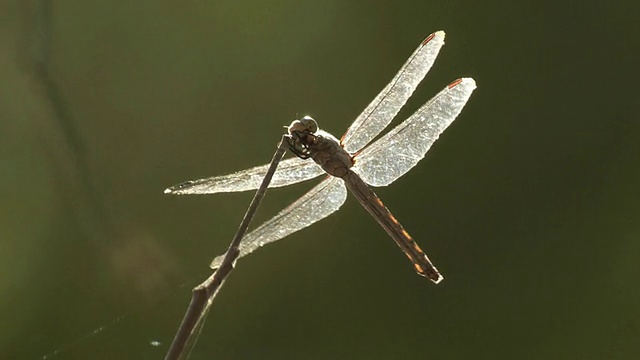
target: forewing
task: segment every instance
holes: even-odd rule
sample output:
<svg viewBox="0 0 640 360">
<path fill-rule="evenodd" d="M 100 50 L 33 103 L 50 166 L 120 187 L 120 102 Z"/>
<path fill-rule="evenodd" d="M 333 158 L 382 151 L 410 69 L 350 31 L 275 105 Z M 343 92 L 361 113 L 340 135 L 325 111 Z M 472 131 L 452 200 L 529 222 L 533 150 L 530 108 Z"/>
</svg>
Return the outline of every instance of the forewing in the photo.
<svg viewBox="0 0 640 360">
<path fill-rule="evenodd" d="M 425 39 L 418 47 L 401 68 L 391 81 L 374 99 L 357 118 L 344 135 L 341 141 L 347 151 L 354 153 L 362 148 L 378 135 L 394 118 L 422 80 L 433 64 L 438 53 L 444 42 L 445 33 L 439 30 Z"/>
<path fill-rule="evenodd" d="M 455 80 L 407 119 L 361 152 L 356 158 L 356 162 L 353 170 L 360 175 L 363 180 L 373 186 L 385 186 L 391 183 L 408 171 L 420 161 L 439 136 L 453 121 L 458 115 L 466 103 L 476 86 L 475 81 L 469 77 Z"/>
<path fill-rule="evenodd" d="M 339 209 L 346 199 L 347 193 L 343 180 L 335 177 L 329 177 L 323 181 L 274 217 L 257 228 L 246 236 L 240 244 L 240 253 L 239 257 L 243 257 L 264 245 L 279 240 L 312 224 L 326 217 Z M 224 254 L 215 258 L 211 264 L 211 268 L 216 269 L 223 260 Z"/>
<path fill-rule="evenodd" d="M 187 181 L 170 187 L 165 190 L 166 194 L 211 194 L 225 192 L 237 192 L 257 189 L 260 185 L 270 165 L 268 164 L 236 172 L 232 174 Z M 281 161 L 278 165 L 277 169 L 269 185 L 269 188 L 281 187 L 311 179 L 316 177 L 324 173 L 321 167 L 311 160 L 304 160 L 297 157 L 294 157 Z"/>
</svg>

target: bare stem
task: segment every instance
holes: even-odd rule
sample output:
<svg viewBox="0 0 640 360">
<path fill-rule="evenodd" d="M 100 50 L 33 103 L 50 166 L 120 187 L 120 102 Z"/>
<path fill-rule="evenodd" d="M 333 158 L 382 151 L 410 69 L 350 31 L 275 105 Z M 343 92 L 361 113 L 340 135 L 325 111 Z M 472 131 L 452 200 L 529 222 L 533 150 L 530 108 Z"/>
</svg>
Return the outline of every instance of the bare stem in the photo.
<svg viewBox="0 0 640 360">
<path fill-rule="evenodd" d="M 209 309 L 215 296 L 226 279 L 234 268 L 234 264 L 239 255 L 239 245 L 264 196 L 279 163 L 288 147 L 288 135 L 283 135 L 277 150 L 272 159 L 270 166 L 247 211 L 231 243 L 219 268 L 207 279 L 192 290 L 192 298 L 186 313 L 167 354 L 164 360 L 187 359 L 191 350 L 195 344 Z"/>
</svg>

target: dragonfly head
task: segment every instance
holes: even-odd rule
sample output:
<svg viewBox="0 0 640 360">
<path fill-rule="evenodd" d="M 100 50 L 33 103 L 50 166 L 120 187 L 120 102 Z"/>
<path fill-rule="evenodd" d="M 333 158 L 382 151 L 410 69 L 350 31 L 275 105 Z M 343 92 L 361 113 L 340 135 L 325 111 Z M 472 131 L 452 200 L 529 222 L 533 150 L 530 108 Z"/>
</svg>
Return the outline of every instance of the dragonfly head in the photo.
<svg viewBox="0 0 640 360">
<path fill-rule="evenodd" d="M 317 132 L 318 128 L 317 122 L 309 116 L 304 116 L 301 120 L 294 120 L 288 128 L 289 135 L 295 132 L 313 133 Z"/>
<path fill-rule="evenodd" d="M 311 155 L 309 149 L 309 145 L 314 141 L 315 137 L 314 133 L 318 130 L 318 126 L 315 120 L 308 116 L 306 116 L 299 120 L 294 120 L 288 128 L 289 135 L 289 147 L 291 151 L 299 157 L 305 159 L 309 158 Z"/>
</svg>

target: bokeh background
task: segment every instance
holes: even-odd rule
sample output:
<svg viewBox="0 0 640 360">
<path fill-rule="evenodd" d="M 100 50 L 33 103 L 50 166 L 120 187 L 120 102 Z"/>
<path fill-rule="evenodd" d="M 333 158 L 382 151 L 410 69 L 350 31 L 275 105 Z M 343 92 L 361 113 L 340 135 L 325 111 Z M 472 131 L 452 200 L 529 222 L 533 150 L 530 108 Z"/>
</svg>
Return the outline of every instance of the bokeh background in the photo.
<svg viewBox="0 0 640 360">
<path fill-rule="evenodd" d="M 640 3 L 632 1 L 181 1 L 3 1 L 0 9 L 0 359 L 156 359 L 164 356 L 191 297 L 190 289 L 209 275 L 208 262 L 227 247 L 253 194 L 247 193 L 186 197 L 164 196 L 164 187 L 189 179 L 222 174 L 268 162 L 284 128 L 296 115 L 313 115 L 322 127 L 338 136 L 388 81 L 425 36 L 440 29 L 447 31 L 446 43 L 436 63 L 394 124 L 409 114 L 455 78 L 472 75 L 479 85 L 463 112 L 415 169 L 378 194 L 428 253 L 446 278 L 437 286 L 416 275 L 402 253 L 352 197 L 336 215 L 242 260 L 220 293 L 192 355 L 192 359 L 631 359 L 640 358 L 640 142 L 639 90 Z M 266 219 L 313 186 L 311 182 L 269 192 L 254 225 Z"/>
</svg>

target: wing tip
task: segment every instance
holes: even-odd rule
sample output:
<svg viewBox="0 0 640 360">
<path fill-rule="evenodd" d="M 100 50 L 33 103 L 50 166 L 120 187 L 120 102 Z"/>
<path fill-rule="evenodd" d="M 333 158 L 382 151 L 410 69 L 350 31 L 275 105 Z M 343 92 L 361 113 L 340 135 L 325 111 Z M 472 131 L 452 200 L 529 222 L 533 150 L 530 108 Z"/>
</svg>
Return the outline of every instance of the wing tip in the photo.
<svg viewBox="0 0 640 360">
<path fill-rule="evenodd" d="M 189 192 L 184 191 L 190 188 L 194 185 L 194 181 L 189 180 L 169 187 L 164 190 L 164 194 L 181 195 Z"/>
<path fill-rule="evenodd" d="M 447 87 L 451 89 L 457 86 L 462 85 L 469 88 L 473 90 L 473 89 L 478 88 L 474 79 L 470 77 L 465 77 L 463 78 L 459 78 L 451 82 Z"/>
<path fill-rule="evenodd" d="M 439 31 L 437 31 L 431 34 L 424 39 L 422 43 L 423 46 L 430 42 L 434 41 L 434 39 L 439 42 L 444 42 L 445 34 L 445 32 L 441 30 Z"/>
</svg>

